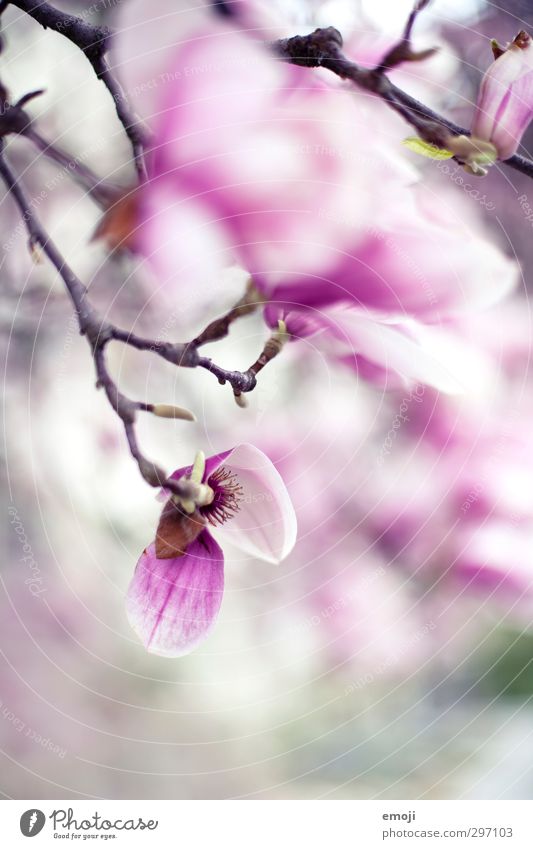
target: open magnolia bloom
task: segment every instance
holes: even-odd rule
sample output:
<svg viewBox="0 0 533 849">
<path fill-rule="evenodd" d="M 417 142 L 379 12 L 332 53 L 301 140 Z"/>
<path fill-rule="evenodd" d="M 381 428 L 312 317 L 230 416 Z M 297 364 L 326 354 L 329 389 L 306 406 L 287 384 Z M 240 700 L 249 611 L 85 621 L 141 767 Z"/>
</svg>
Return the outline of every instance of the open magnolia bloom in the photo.
<svg viewBox="0 0 533 849">
<path fill-rule="evenodd" d="M 199 452 L 192 467 L 176 470 L 170 478 L 176 480 L 184 479 L 190 483 L 190 498 L 169 495 L 162 512 L 155 539 L 141 555 L 128 591 L 126 603 L 128 619 L 149 652 L 166 656 L 179 656 L 189 652 L 204 640 L 213 627 L 221 605 L 224 583 L 224 554 L 208 528 L 216 526 L 218 535 L 250 555 L 274 563 L 280 562 L 293 548 L 296 538 L 296 516 L 283 480 L 267 456 L 250 444 L 243 444 L 207 459 Z"/>
</svg>

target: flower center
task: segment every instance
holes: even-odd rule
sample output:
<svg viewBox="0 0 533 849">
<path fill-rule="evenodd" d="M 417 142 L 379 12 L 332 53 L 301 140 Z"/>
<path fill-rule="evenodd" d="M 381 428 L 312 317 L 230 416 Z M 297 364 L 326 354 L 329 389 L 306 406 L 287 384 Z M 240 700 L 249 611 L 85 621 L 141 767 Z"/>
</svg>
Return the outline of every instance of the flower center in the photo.
<svg viewBox="0 0 533 849">
<path fill-rule="evenodd" d="M 212 502 L 200 508 L 200 513 L 207 518 L 208 522 L 213 525 L 222 524 L 233 517 L 240 510 L 240 503 L 243 498 L 243 490 L 236 475 L 225 467 L 221 466 L 210 476 L 207 482 L 214 494 Z"/>
</svg>

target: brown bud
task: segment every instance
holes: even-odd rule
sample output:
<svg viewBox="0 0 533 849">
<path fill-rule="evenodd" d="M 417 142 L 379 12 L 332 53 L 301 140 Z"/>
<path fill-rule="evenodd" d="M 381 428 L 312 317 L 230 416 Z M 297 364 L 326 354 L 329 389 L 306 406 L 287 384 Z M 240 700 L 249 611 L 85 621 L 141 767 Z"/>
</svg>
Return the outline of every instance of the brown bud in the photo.
<svg viewBox="0 0 533 849">
<path fill-rule="evenodd" d="M 521 30 L 517 35 L 512 43 L 521 49 L 526 49 L 530 47 L 531 38 L 529 34 L 525 31 Z"/>
<path fill-rule="evenodd" d="M 206 525 L 206 521 L 197 510 L 191 516 L 181 509 L 173 500 L 169 499 L 162 512 L 156 534 L 156 556 L 160 559 L 168 559 L 182 556 L 188 547 L 199 535 Z"/>
<path fill-rule="evenodd" d="M 137 226 L 139 197 L 136 190 L 129 190 L 114 202 L 104 214 L 93 234 L 92 241 L 103 239 L 111 249 L 126 248 L 132 247 Z"/>
<path fill-rule="evenodd" d="M 491 48 L 493 55 L 494 59 L 496 60 L 506 52 L 505 48 L 501 47 L 496 39 L 491 39 Z"/>
</svg>

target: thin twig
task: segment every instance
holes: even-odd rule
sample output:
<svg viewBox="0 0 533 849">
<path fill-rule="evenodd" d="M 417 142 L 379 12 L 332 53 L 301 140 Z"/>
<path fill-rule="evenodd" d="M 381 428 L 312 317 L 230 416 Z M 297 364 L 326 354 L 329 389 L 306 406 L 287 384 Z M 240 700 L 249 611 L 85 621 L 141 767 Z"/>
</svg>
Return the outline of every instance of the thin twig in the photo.
<svg viewBox="0 0 533 849">
<path fill-rule="evenodd" d="M 257 383 L 257 375 L 273 358 L 279 354 L 289 337 L 284 324 L 280 323 L 280 328 L 269 337 L 260 355 L 250 368 L 243 372 L 229 372 L 221 368 L 206 357 L 199 357 L 198 366 L 206 369 L 214 374 L 221 384 L 229 383 L 232 387 L 235 398 L 240 406 L 245 406 L 241 398 L 242 394 L 252 391 Z"/>
<path fill-rule="evenodd" d="M 30 124 L 21 134 L 35 145 L 40 152 L 58 165 L 81 185 L 87 192 L 101 207 L 106 208 L 116 200 L 120 193 L 118 189 L 108 185 L 77 157 L 71 157 L 40 135 Z"/>
<path fill-rule="evenodd" d="M 40 223 L 28 198 L 4 157 L 2 148 L 0 152 L 0 174 L 11 196 L 17 204 L 27 228 L 31 245 L 39 245 L 61 276 L 75 309 L 81 334 L 86 336 L 92 350 L 97 377 L 98 385 L 103 387 L 110 404 L 123 423 L 132 454 L 137 462 L 143 478 L 152 486 L 164 486 L 183 496 L 182 486 L 177 481 L 169 481 L 165 473 L 153 463 L 143 456 L 138 447 L 134 430 L 136 412 L 141 409 L 146 409 L 146 405 L 131 400 L 121 393 L 108 372 L 105 359 L 105 347 L 110 340 L 117 337 L 117 329 L 103 319 L 92 306 L 87 297 L 87 289 L 70 268 Z"/>
<path fill-rule="evenodd" d="M 402 36 L 398 42 L 389 49 L 379 64 L 376 66 L 375 71 L 381 73 L 393 68 L 406 61 L 419 61 L 432 55 L 436 52 L 436 48 L 432 48 L 417 52 L 412 49 L 411 40 L 413 29 L 418 16 L 429 4 L 430 0 L 417 0 L 414 5 L 407 19 Z"/>
<path fill-rule="evenodd" d="M 113 99 L 117 115 L 129 139 L 132 148 L 135 167 L 139 178 L 143 182 L 147 176 L 146 167 L 144 161 L 144 146 L 145 140 L 138 121 L 130 110 L 124 90 L 111 72 L 108 61 L 105 55 L 101 55 L 92 63 L 97 76 L 106 86 Z"/>
<path fill-rule="evenodd" d="M 108 186 L 87 166 L 77 157 L 71 157 L 44 138 L 34 127 L 31 118 L 24 108 L 29 101 L 43 93 L 42 90 L 32 91 L 26 94 L 14 103 L 10 102 L 9 95 L 4 85 L 0 82 L 0 136 L 6 136 L 10 134 L 17 134 L 26 138 L 42 153 L 60 166 L 80 184 L 84 187 L 97 203 L 106 208 L 120 196 L 120 192 L 116 187 Z"/>
<path fill-rule="evenodd" d="M 130 451 L 137 463 L 142 476 L 151 486 L 158 487 L 163 486 L 177 495 L 188 498 L 191 494 L 190 485 L 187 481 L 176 481 L 168 478 L 163 470 L 142 454 L 136 437 L 135 424 L 137 413 L 143 411 L 168 418 L 193 418 L 191 414 L 171 405 L 155 405 L 130 399 L 121 392 L 109 372 L 106 360 L 107 345 L 114 340 L 140 351 L 151 352 L 178 367 L 193 368 L 199 366 L 212 372 L 220 383 L 230 383 L 236 397 L 253 389 L 256 384 L 254 367 L 245 372 L 230 371 L 218 366 L 208 358 L 200 357 L 195 343 L 174 343 L 145 338 L 116 326 L 102 317 L 90 303 L 87 288 L 68 265 L 41 223 L 31 202 L 4 156 L 4 143 L 0 139 L 0 174 L 10 195 L 17 204 L 28 233 L 31 248 L 40 247 L 58 272 L 63 281 L 76 312 L 80 333 L 86 337 L 91 348 L 97 379 L 97 386 L 103 388 L 110 405 L 122 422 Z M 250 300 L 251 294 L 249 289 L 242 300 Z M 219 319 L 219 325 L 223 325 L 226 319 Z M 209 327 L 217 326 L 215 321 Z"/>
<path fill-rule="evenodd" d="M 134 164 L 140 180 L 144 180 L 146 176 L 143 151 L 143 139 L 137 118 L 130 109 L 124 92 L 112 73 L 106 58 L 106 54 L 110 45 L 112 32 L 108 27 L 90 24 L 78 17 L 59 10 L 43 0 L 10 0 L 11 4 L 26 13 L 42 26 L 63 35 L 79 48 L 84 53 L 91 64 L 97 76 L 105 85 L 114 101 L 116 112 L 132 147 Z"/>
<path fill-rule="evenodd" d="M 214 320 L 193 340 L 192 344 L 198 347 L 208 343 L 220 340 L 228 335 L 231 324 L 238 319 L 255 312 L 264 299 L 255 286 L 251 278 L 245 292 L 241 299 L 232 307 L 230 311 L 221 317 Z"/>
</svg>

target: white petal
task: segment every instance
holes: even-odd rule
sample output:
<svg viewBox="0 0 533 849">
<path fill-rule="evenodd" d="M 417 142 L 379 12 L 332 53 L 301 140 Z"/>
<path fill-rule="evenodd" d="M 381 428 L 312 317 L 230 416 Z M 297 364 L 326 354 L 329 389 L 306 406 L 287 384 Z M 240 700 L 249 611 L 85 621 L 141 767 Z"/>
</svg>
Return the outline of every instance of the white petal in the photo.
<svg viewBox="0 0 533 849">
<path fill-rule="evenodd" d="M 384 321 L 358 311 L 349 309 L 330 313 L 331 327 L 341 347 L 336 350 L 338 355 L 345 357 L 351 353 L 356 354 L 385 369 L 400 374 L 407 382 L 414 381 L 433 386 L 441 391 L 452 394 L 461 394 L 480 390 L 491 378 L 490 359 L 462 340 L 458 334 L 447 328 L 435 325 L 423 325 L 413 320 L 400 321 L 395 323 Z"/>
<path fill-rule="evenodd" d="M 243 489 L 243 497 L 236 515 L 215 530 L 218 535 L 250 555 L 276 564 L 289 554 L 296 542 L 297 523 L 293 506 L 282 478 L 268 457 L 253 445 L 243 444 L 236 447 L 222 465 L 235 474 Z"/>
</svg>

